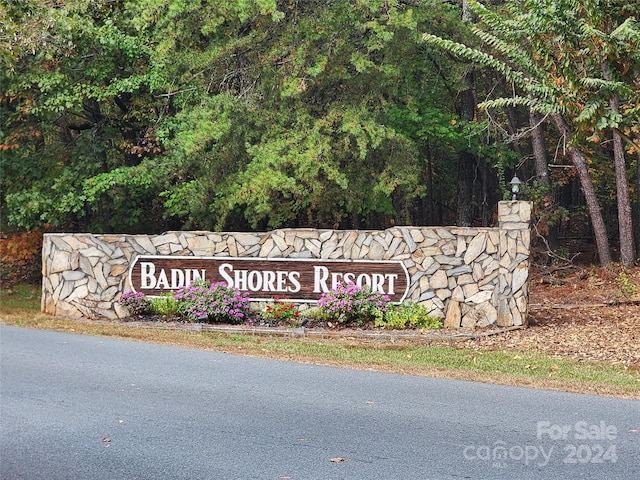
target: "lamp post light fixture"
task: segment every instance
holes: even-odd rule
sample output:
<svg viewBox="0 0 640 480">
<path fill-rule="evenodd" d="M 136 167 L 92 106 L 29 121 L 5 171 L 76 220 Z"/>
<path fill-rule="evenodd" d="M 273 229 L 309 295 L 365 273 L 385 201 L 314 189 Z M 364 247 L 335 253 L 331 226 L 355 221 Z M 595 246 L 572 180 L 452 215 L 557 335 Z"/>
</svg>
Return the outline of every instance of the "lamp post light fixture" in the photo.
<svg viewBox="0 0 640 480">
<path fill-rule="evenodd" d="M 518 199 L 518 194 L 520 190 L 520 186 L 522 182 L 520 180 L 517 176 L 518 175 L 514 175 L 514 176 L 510 182 L 512 195 L 512 200 L 515 201 Z"/>
</svg>

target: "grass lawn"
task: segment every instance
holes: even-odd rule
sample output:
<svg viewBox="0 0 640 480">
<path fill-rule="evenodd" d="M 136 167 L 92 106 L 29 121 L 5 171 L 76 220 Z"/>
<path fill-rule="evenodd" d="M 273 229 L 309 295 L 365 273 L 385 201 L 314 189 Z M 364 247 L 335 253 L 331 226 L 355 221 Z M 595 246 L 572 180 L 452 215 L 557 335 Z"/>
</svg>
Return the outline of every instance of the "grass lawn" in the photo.
<svg viewBox="0 0 640 480">
<path fill-rule="evenodd" d="M 126 322 L 96 321 L 54 317 L 40 313 L 40 289 L 32 286 L 17 286 L 12 291 L 0 290 L 0 322 L 9 325 L 166 344 L 292 361 L 415 375 L 431 376 L 509 385 L 640 399 L 640 372 L 604 362 L 587 361 L 565 358 L 557 358 L 535 351 L 521 352 L 477 349 L 467 342 L 456 342 L 427 345 L 413 341 L 398 341 L 349 338 L 322 338 L 299 336 L 286 337 L 271 335 L 258 335 L 248 329 L 246 333 L 197 331 L 189 325 L 179 328 L 170 328 L 161 322 L 151 322 L 143 328 Z"/>
</svg>

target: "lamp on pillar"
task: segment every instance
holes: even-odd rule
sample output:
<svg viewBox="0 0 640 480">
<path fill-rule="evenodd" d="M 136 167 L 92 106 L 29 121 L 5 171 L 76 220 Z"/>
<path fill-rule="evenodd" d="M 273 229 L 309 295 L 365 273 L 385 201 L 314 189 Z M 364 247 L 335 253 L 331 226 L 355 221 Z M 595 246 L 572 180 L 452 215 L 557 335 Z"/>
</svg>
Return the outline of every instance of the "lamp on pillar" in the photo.
<svg viewBox="0 0 640 480">
<path fill-rule="evenodd" d="M 514 175 L 514 176 L 510 182 L 512 195 L 512 200 L 514 201 L 518 199 L 518 194 L 520 190 L 520 186 L 522 182 L 520 180 L 517 176 L 518 175 Z"/>
</svg>

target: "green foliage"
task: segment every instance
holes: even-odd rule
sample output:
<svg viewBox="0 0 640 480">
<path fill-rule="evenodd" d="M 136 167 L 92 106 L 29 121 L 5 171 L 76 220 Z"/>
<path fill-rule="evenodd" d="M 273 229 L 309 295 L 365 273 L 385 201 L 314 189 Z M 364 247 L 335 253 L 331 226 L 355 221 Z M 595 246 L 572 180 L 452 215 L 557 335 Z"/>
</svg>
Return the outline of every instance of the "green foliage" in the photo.
<svg viewBox="0 0 640 480">
<path fill-rule="evenodd" d="M 626 271 L 621 271 L 616 279 L 620 289 L 621 293 L 626 297 L 633 297 L 637 296 L 640 286 L 639 287 L 640 280 L 637 275 L 630 276 Z"/>
<path fill-rule="evenodd" d="M 462 68 L 433 49 L 426 51 L 418 32 L 461 34 L 458 7 L 439 3 L 410 5 L 399 0 L 342 2 L 251 0 L 236 2 L 196 2 L 147 0 L 116 2 L 68 2 L 49 9 L 43 0 L 10 3 L 0 12 L 11 35 L 0 39 L 8 47 L 1 61 L 9 67 L 1 71 L 0 148 L 3 152 L 1 202 L 12 225 L 32 228 L 49 222 L 55 229 L 146 232 L 179 228 L 210 229 L 259 229 L 292 226 L 359 228 L 381 228 L 400 223 L 420 223 L 429 178 L 443 206 L 455 202 L 456 152 L 462 149 L 484 150 L 491 164 L 497 162 L 484 137 L 456 120 L 453 93 Z M 431 152 L 428 167 L 424 152 Z"/>
<path fill-rule="evenodd" d="M 478 18 L 472 30 L 481 43 L 477 46 L 432 34 L 423 35 L 425 43 L 499 72 L 511 90 L 497 90 L 478 106 L 494 116 L 493 111 L 507 109 L 512 113 L 519 107 L 551 116 L 565 145 L 570 145 L 572 161 L 576 166 L 594 228 L 601 262 L 609 261 L 607 235 L 599 204 L 598 195 L 612 198 L 609 185 L 614 183 L 617 191 L 612 196 L 618 203 L 621 252 L 624 264 L 632 261 L 631 209 L 624 154 L 616 141 L 621 138 L 627 142 L 629 154 L 640 151 L 637 109 L 640 97 L 640 86 L 637 81 L 640 59 L 637 54 L 640 44 L 639 6 L 622 0 L 581 2 L 577 0 L 529 0 L 501 3 L 498 7 L 475 0 L 468 0 L 467 4 Z M 599 172 L 609 173 L 615 170 L 615 182 L 598 179 Z M 615 147 L 601 143 L 601 139 L 612 137 Z"/>
<path fill-rule="evenodd" d="M 383 46 L 396 45 L 396 33 L 416 24 L 412 14 L 392 8 L 386 20 L 367 2 L 357 2 L 352 7 L 342 3 L 307 2 L 287 9 L 275 25 L 265 18 L 261 28 L 243 29 L 235 44 L 219 36 L 220 30 L 242 28 L 231 21 L 225 27 L 207 28 L 209 44 L 204 48 L 198 45 L 184 57 L 198 63 L 179 67 L 221 75 L 203 100 L 202 95 L 194 95 L 185 101 L 198 100 L 197 108 L 185 110 L 198 117 L 203 107 L 206 111 L 202 128 L 194 128 L 180 112 L 165 136 L 175 141 L 174 159 L 188 169 L 195 179 L 164 194 L 171 212 L 177 215 L 190 214 L 190 224 L 219 228 L 246 222 L 252 229 L 293 225 L 325 226 L 346 225 L 354 221 L 372 222 L 381 215 L 398 216 L 397 204 L 410 202 L 420 191 L 414 146 L 385 125 L 382 96 L 400 80 L 400 70 L 393 65 L 398 58 L 390 59 L 383 54 Z M 231 53 L 244 61 L 242 68 L 228 62 Z M 199 92 L 204 86 L 194 76 L 190 86 Z M 218 177 L 203 176 L 205 170 L 226 172 Z M 201 159 L 198 164 L 186 160 L 183 151 Z M 271 42 L 260 41 L 268 31 Z"/>
<path fill-rule="evenodd" d="M 438 75 L 423 65 L 419 29 L 456 30 L 456 10 L 446 5 L 410 7 L 400 1 L 308 2 L 285 3 L 268 0 L 199 3 L 178 1 L 69 2 L 54 9 L 44 7 L 44 0 L 29 0 L 2 10 L 9 31 L 17 33 L 5 59 L 12 68 L 4 69 L 0 135 L 6 159 L 2 165 L 3 186 L 0 201 L 13 225 L 30 228 L 48 222 L 58 229 L 144 232 L 163 228 L 258 229 L 288 226 L 356 227 L 363 224 L 380 228 L 397 222 L 411 223 L 412 209 L 424 194 L 425 167 L 419 150 L 427 139 L 443 152 L 457 148 L 447 146 L 451 137 L 445 129 L 436 139 L 425 131 L 419 136 L 403 127 L 402 112 L 390 123 L 388 112 L 418 97 L 428 112 L 431 104 L 443 109 L 442 118 L 451 117 L 445 105 L 451 103 Z M 455 190 L 441 182 L 442 194 L 451 198 Z M 441 159 L 443 172 L 452 163 Z M 428 115 L 420 123 L 429 126 Z"/>
<path fill-rule="evenodd" d="M 304 317 L 308 319 L 316 320 L 321 322 L 330 321 L 331 319 L 327 314 L 324 308 L 320 308 L 316 306 L 311 306 L 303 311 Z"/>
<path fill-rule="evenodd" d="M 164 294 L 157 297 L 151 297 L 148 299 L 149 303 L 149 310 L 152 314 L 171 317 L 179 315 L 180 311 L 179 301 L 174 298 L 173 294 Z"/>
<path fill-rule="evenodd" d="M 442 319 L 429 316 L 427 309 L 422 304 L 407 302 L 388 308 L 386 312 L 381 312 L 376 316 L 375 323 L 376 327 L 391 329 L 437 329 L 442 327 Z"/>
<path fill-rule="evenodd" d="M 469 0 L 468 4 L 481 19 L 473 30 L 484 46 L 475 48 L 430 34 L 425 34 L 423 38 L 428 43 L 498 71 L 517 88 L 511 96 L 486 100 L 480 105 L 485 108 L 496 108 L 521 105 L 543 113 L 564 113 L 581 128 L 599 130 L 629 126 L 639 119 L 634 115 L 626 116 L 610 109 L 609 98 L 615 94 L 628 101 L 630 109 L 622 108 L 626 113 L 637 104 L 638 84 L 629 74 L 631 65 L 638 65 L 639 59 L 636 54 L 640 45 L 640 26 L 637 21 L 640 8 L 616 1 L 613 5 L 595 1 L 584 4 L 575 0 L 529 0 L 501 5 L 499 11 L 474 0 Z M 608 69 L 611 74 L 609 79 L 605 73 Z"/>
<path fill-rule="evenodd" d="M 152 210 L 157 189 L 147 184 L 142 188 L 126 191 L 111 188 L 98 195 L 86 195 L 82 188 L 83 181 L 112 170 L 138 164 L 143 159 L 163 153 L 154 140 L 152 120 L 156 118 L 153 86 L 161 83 L 158 66 L 149 64 L 152 51 L 143 39 L 129 29 L 128 14 L 113 2 L 71 2 L 52 8 L 39 0 L 29 0 L 16 7 L 15 2 L 5 12 L 18 29 L 11 41 L 11 65 L 0 73 L 3 91 L 0 95 L 0 148 L 3 152 L 1 205 L 7 208 L 7 219 L 11 224 L 26 228 L 34 228 L 48 223 L 57 228 L 78 228 L 102 231 L 128 228 L 149 222 L 144 217 Z M 135 213 L 136 206 L 140 211 L 146 206 L 147 213 Z M 128 178 L 136 176 L 129 172 Z"/>
<path fill-rule="evenodd" d="M 558 247 L 552 252 L 550 252 L 550 255 L 554 264 L 560 264 L 571 263 L 573 259 L 570 250 L 566 247 Z"/>
<path fill-rule="evenodd" d="M 588 139 L 600 130 L 618 128 L 632 145 L 637 135 L 638 112 L 637 85 L 638 7 L 617 1 L 610 11 L 611 29 L 604 28 L 608 18 L 595 0 L 580 8 L 575 0 L 529 0 L 501 5 L 499 10 L 469 0 L 481 21 L 471 29 L 461 23 L 459 6 L 447 3 L 355 0 L 351 2 L 248 0 L 221 3 L 147 0 L 116 2 L 66 2 L 52 8 L 43 0 L 3 3 L 0 13 L 5 34 L 0 39 L 0 83 L 1 206 L 10 225 L 31 229 L 50 223 L 55 229 L 146 232 L 182 228 L 215 229 L 260 229 L 291 226 L 354 228 L 383 228 L 393 224 L 425 222 L 425 198 L 447 210 L 456 203 L 457 156 L 467 151 L 499 174 L 514 167 L 513 155 L 501 132 L 480 118 L 461 120 L 459 113 L 460 78 L 469 70 L 466 59 L 494 68 L 506 77 L 513 95 L 504 95 L 483 72 L 476 87 L 489 109 L 528 107 L 547 113 L 563 112 L 575 119 Z M 615 92 L 623 101 L 618 112 L 609 107 L 608 98 Z M 603 78 L 600 66 L 606 60 L 611 64 L 612 78 Z M 486 49 L 477 49 L 468 34 L 471 30 Z M 440 48 L 454 52 L 465 61 L 455 61 Z"/>
</svg>

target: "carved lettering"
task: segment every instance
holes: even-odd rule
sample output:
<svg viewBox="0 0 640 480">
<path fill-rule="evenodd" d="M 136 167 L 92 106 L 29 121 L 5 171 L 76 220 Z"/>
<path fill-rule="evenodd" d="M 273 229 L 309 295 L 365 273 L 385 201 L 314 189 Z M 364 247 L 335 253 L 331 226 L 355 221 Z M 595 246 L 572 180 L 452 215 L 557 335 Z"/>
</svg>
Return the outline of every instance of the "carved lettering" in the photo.
<svg viewBox="0 0 640 480">
<path fill-rule="evenodd" d="M 295 301 L 308 302 L 317 301 L 323 293 L 336 289 L 339 285 L 351 283 L 378 293 L 389 295 L 394 302 L 401 302 L 407 294 L 408 286 L 408 272 L 400 261 L 368 261 L 279 259 L 211 257 L 139 256 L 130 267 L 129 276 L 132 288 L 150 295 L 157 295 L 187 286 L 199 279 L 205 280 L 211 283 L 223 282 L 229 287 L 248 292 L 252 300 L 266 300 L 279 296 Z"/>
</svg>

